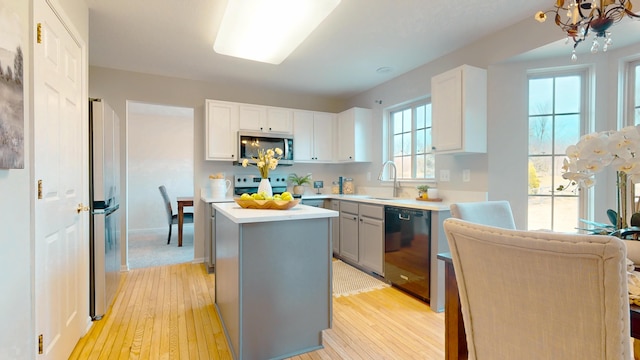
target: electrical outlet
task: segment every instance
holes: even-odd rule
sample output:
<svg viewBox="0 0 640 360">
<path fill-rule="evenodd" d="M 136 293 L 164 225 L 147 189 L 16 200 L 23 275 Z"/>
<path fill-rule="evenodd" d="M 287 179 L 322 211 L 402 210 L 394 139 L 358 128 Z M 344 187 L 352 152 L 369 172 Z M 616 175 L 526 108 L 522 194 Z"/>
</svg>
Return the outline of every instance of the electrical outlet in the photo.
<svg viewBox="0 0 640 360">
<path fill-rule="evenodd" d="M 445 182 L 449 182 L 450 180 L 450 171 L 448 170 L 440 170 L 440 181 Z"/>
<path fill-rule="evenodd" d="M 470 170 L 468 169 L 464 169 L 462 173 L 463 182 L 470 182 Z"/>
</svg>

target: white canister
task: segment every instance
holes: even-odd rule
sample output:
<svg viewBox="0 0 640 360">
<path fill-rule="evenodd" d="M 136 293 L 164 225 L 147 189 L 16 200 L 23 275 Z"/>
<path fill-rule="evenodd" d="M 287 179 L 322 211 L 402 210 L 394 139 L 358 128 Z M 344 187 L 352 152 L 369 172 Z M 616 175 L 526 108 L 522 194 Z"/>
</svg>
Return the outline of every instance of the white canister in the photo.
<svg viewBox="0 0 640 360">
<path fill-rule="evenodd" d="M 231 186 L 231 181 L 227 179 L 210 179 L 211 193 L 211 197 L 216 199 L 221 198 L 225 198 Z"/>
<path fill-rule="evenodd" d="M 428 199 L 438 199 L 438 190 L 435 188 L 429 188 L 428 190 L 427 188 L 427 193 Z"/>
</svg>

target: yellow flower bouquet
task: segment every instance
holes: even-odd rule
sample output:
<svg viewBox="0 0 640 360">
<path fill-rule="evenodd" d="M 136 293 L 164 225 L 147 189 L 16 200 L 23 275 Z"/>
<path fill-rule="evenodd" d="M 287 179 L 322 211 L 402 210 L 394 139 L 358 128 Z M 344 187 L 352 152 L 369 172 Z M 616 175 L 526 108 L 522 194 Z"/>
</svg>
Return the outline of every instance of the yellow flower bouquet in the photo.
<svg viewBox="0 0 640 360">
<path fill-rule="evenodd" d="M 263 179 L 269 178 L 268 177 L 270 170 L 275 170 L 278 164 L 278 160 L 282 158 L 283 151 L 279 147 L 274 149 L 262 149 L 258 150 L 258 156 L 253 158 L 258 161 L 255 165 L 258 169 Z M 249 159 L 244 159 L 241 166 L 246 167 L 249 165 L 254 165 L 249 163 Z"/>
</svg>

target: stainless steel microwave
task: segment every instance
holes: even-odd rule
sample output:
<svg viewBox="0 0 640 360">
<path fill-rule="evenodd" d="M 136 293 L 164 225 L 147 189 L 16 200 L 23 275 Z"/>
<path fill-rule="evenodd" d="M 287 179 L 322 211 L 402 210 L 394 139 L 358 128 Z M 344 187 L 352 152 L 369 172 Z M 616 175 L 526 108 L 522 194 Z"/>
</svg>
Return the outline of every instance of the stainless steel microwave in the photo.
<svg viewBox="0 0 640 360">
<path fill-rule="evenodd" d="M 265 149 L 263 150 L 270 149 L 280 148 L 283 152 L 281 159 L 278 162 L 279 165 L 293 165 L 294 158 L 293 151 L 293 135 L 284 133 L 271 133 L 244 131 L 238 131 L 238 164 L 242 163 L 244 159 L 248 159 L 250 163 L 254 164 L 257 162 L 258 150 Z"/>
</svg>

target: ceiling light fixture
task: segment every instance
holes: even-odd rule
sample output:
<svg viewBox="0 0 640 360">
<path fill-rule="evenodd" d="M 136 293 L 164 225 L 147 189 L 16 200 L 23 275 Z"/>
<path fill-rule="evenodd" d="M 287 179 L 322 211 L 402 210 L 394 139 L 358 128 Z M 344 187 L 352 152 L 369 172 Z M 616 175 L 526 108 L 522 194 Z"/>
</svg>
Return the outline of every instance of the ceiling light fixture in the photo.
<svg viewBox="0 0 640 360">
<path fill-rule="evenodd" d="M 571 39 L 574 43 L 571 59 L 576 62 L 577 58 L 575 48 L 583 41 L 587 39 L 590 30 L 595 34 L 591 49 L 591 53 L 597 53 L 600 46 L 597 38 L 603 38 L 603 45 L 602 50 L 606 52 L 611 43 L 610 33 L 608 30 L 612 24 L 619 21 L 626 15 L 632 18 L 640 18 L 640 16 L 632 12 L 632 5 L 630 0 L 569 0 L 565 7 L 565 0 L 556 0 L 555 9 L 544 12 L 540 11 L 535 15 L 535 19 L 540 22 L 544 22 L 547 17 L 546 13 L 555 13 L 555 22 L 567 35 L 567 42 Z M 564 20 L 561 13 L 566 13 L 566 17 Z"/>
<path fill-rule="evenodd" d="M 213 47 L 216 53 L 267 63 L 279 64 L 297 48 L 302 42 L 337 6 L 341 0 L 229 0 Z"/>
</svg>

